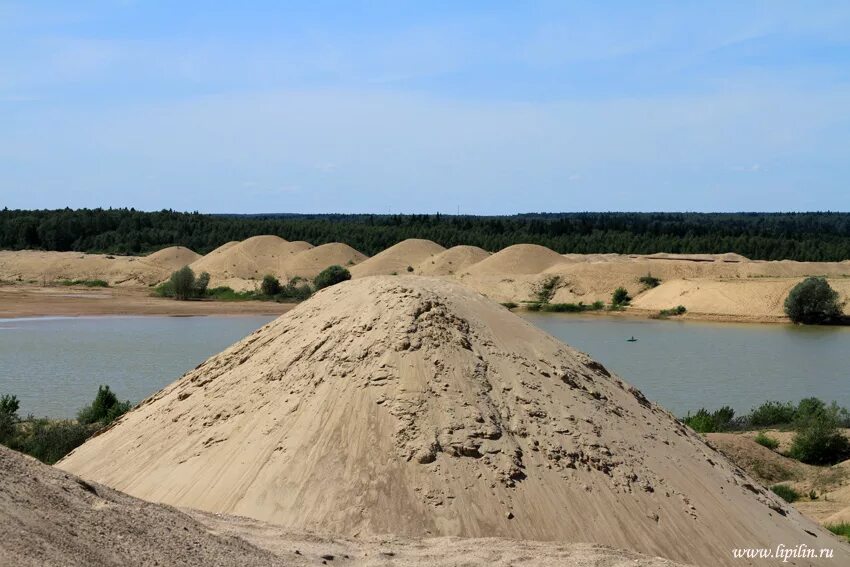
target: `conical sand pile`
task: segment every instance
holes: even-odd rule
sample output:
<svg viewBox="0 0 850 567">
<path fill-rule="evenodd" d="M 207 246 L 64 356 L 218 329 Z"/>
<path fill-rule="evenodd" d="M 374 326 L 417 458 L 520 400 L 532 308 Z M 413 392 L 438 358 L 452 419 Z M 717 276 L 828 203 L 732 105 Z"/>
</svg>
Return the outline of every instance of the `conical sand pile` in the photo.
<svg viewBox="0 0 850 567">
<path fill-rule="evenodd" d="M 419 275 L 440 276 L 458 274 L 464 270 L 488 257 L 490 253 L 476 246 L 470 246 L 462 245 L 453 247 L 431 257 L 420 263 L 415 269 L 415 273 Z"/>
<path fill-rule="evenodd" d="M 378 275 L 399 274 L 408 274 L 413 267 L 431 257 L 444 252 L 445 248 L 429 240 L 417 239 L 407 239 L 392 246 L 373 256 L 349 270 L 354 278 Z"/>
<path fill-rule="evenodd" d="M 731 548 L 805 545 L 835 548 L 834 566 L 850 560 L 848 547 L 780 501 L 665 412 L 599 365 L 482 296 L 458 284 L 431 278 L 376 277 L 353 280 L 330 288 L 206 362 L 147 401 L 62 461 L 62 468 L 145 499 L 268 520 L 291 529 L 353 535 L 392 533 L 410 536 L 447 535 L 600 543 L 700 565 L 733 564 Z"/>
</svg>

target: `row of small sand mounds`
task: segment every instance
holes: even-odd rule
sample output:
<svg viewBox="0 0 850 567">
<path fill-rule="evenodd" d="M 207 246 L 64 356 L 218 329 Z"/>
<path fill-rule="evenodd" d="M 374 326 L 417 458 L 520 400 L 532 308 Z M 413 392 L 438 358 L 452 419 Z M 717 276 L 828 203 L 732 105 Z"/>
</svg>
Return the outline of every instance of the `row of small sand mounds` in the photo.
<svg viewBox="0 0 850 567">
<path fill-rule="evenodd" d="M 186 247 L 175 246 L 163 249 L 147 256 L 121 256 L 101 254 L 86 254 L 77 252 L 17 251 L 0 251 L 0 280 L 31 282 L 47 284 L 64 280 L 105 280 L 111 285 L 124 285 L 149 286 L 166 278 L 174 271 L 197 260 L 202 257 Z"/>
<path fill-rule="evenodd" d="M 461 556 L 465 565 L 512 565 L 545 566 L 578 565 L 590 567 L 676 567 L 672 562 L 599 546 L 544 543 L 537 544 L 495 539 L 481 540 L 379 538 L 348 539 L 289 533 L 279 527 L 247 519 L 185 511 L 143 501 L 95 483 L 88 482 L 0 446 L 0 565 L 21 567 L 112 566 L 177 566 L 262 567 L 334 564 L 363 566 L 394 565 L 456 565 Z"/>
<path fill-rule="evenodd" d="M 147 500 L 249 517 L 286 528 L 362 537 L 391 533 L 406 537 L 503 537 L 522 540 L 595 543 L 699 565 L 736 565 L 730 549 L 803 545 L 836 549 L 831 565 L 850 563 L 850 548 L 788 506 L 665 411 L 597 363 L 471 289 L 446 279 L 415 277 L 363 277 L 331 287 L 204 363 L 149 399 L 61 461 L 58 467 Z"/>
</svg>

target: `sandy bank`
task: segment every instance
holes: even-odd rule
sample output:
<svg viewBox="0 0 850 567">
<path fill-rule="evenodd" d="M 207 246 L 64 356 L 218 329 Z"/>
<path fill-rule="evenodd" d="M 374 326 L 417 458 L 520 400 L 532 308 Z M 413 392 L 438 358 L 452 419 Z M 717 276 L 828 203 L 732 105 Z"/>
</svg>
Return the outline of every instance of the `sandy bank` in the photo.
<svg viewBox="0 0 850 567">
<path fill-rule="evenodd" d="M 85 316 L 140 315 L 190 316 L 197 315 L 278 315 L 286 312 L 292 308 L 293 304 L 254 301 L 232 302 L 204 301 L 176 301 L 172 299 L 151 297 L 149 288 L 100 288 L 16 286 L 0 286 L 0 318 L 48 316 Z"/>
</svg>

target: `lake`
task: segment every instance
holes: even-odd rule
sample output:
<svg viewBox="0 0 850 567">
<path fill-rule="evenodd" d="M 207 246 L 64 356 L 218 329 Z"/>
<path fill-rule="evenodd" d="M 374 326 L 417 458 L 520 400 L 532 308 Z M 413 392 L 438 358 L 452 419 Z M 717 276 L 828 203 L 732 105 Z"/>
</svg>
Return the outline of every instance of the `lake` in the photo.
<svg viewBox="0 0 850 567">
<path fill-rule="evenodd" d="M 678 415 L 704 407 L 715 408 L 728 404 L 741 413 L 768 399 L 796 401 L 808 395 L 850 406 L 850 383 L 846 358 L 850 348 L 850 328 L 821 328 L 767 325 L 641 320 L 570 315 L 528 313 L 523 316 L 535 325 L 587 353 Z M 244 317 L 117 317 L 0 319 L 0 393 L 16 394 L 21 402 L 21 415 L 69 417 L 93 399 L 99 384 L 108 384 L 120 397 L 137 403 L 195 366 L 274 318 L 262 316 Z M 632 335 L 639 341 L 625 342 Z"/>
</svg>

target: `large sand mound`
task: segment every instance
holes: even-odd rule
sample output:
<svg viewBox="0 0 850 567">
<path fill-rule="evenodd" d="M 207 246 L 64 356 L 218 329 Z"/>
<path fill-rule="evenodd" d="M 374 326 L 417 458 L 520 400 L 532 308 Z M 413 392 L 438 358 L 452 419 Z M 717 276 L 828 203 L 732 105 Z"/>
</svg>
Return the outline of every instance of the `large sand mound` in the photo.
<svg viewBox="0 0 850 567">
<path fill-rule="evenodd" d="M 190 265 L 195 273 L 208 272 L 211 277 L 211 285 L 220 285 L 227 280 L 260 280 L 265 275 L 269 274 L 286 278 L 286 264 L 297 254 L 313 247 L 304 241 L 289 242 L 275 235 L 264 235 L 249 238 L 236 244 L 222 246 Z"/>
<path fill-rule="evenodd" d="M 519 244 L 505 248 L 471 267 L 468 271 L 472 274 L 479 275 L 499 274 L 504 275 L 533 274 L 541 272 L 561 263 L 565 263 L 567 259 L 550 249 L 545 247 L 533 244 Z"/>
<path fill-rule="evenodd" d="M 159 250 L 143 258 L 145 261 L 150 262 L 172 271 L 177 270 L 196 261 L 202 257 L 202 256 L 188 248 L 180 246 L 174 246 Z"/>
<path fill-rule="evenodd" d="M 429 240 L 417 239 L 407 239 L 392 246 L 373 256 L 350 270 L 353 277 L 362 277 L 376 275 L 399 274 L 408 274 L 408 267 L 413 267 L 446 250 L 443 247 Z"/>
<path fill-rule="evenodd" d="M 476 246 L 467 246 L 463 245 L 453 247 L 427 259 L 415 267 L 415 273 L 420 275 L 439 276 L 458 274 L 462 271 L 490 256 L 490 253 Z"/>
<path fill-rule="evenodd" d="M 346 244 L 338 243 L 329 243 L 317 247 L 308 249 L 293 256 L 285 265 L 286 272 L 289 277 L 298 276 L 305 278 L 312 278 L 326 268 L 332 265 L 348 266 L 349 267 L 363 262 L 368 257 Z"/>
<path fill-rule="evenodd" d="M 703 565 L 734 564 L 730 548 L 829 544 L 836 548 L 837 564 L 850 560 L 850 549 L 782 502 L 670 415 L 593 361 L 470 289 L 441 279 L 380 277 L 354 280 L 327 289 L 200 366 L 154 396 L 64 459 L 59 467 L 150 500 L 272 521 L 285 527 L 353 535 L 392 533 L 408 536 L 500 537 L 598 543 Z"/>
<path fill-rule="evenodd" d="M 268 552 L 233 537 L 214 535 L 203 525 L 175 509 L 142 501 L 97 484 L 89 483 L 0 446 L 0 564 L 11 566 L 125 566 L 130 565 L 243 566 L 289 565 Z"/>
</svg>

